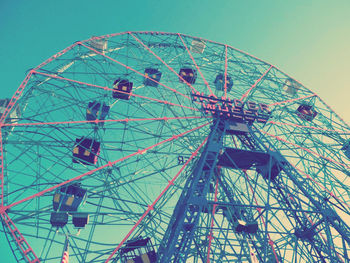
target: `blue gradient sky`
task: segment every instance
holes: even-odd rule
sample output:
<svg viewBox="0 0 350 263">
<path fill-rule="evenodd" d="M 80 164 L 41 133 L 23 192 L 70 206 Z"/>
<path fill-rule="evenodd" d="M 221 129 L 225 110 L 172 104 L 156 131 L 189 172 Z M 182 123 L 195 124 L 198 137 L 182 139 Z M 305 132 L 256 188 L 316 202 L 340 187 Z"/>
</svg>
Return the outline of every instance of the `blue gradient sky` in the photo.
<svg viewBox="0 0 350 263">
<path fill-rule="evenodd" d="M 25 76 L 27 70 L 36 66 L 50 56 L 78 40 L 86 39 L 93 35 L 101 35 L 125 31 L 155 31 L 178 32 L 222 42 L 247 52 L 276 66 L 301 82 L 316 93 L 340 115 L 346 122 L 350 123 L 349 97 L 350 55 L 350 0 L 257 0 L 253 1 L 231 0 L 179 0 L 175 1 L 163 0 L 122 1 L 118 0 L 63 0 L 59 1 L 41 0 L 0 0 L 0 55 L 1 97 L 11 97 Z M 15 261 L 5 258 L 10 252 L 2 234 L 0 234 L 0 263 L 11 263 Z"/>
</svg>

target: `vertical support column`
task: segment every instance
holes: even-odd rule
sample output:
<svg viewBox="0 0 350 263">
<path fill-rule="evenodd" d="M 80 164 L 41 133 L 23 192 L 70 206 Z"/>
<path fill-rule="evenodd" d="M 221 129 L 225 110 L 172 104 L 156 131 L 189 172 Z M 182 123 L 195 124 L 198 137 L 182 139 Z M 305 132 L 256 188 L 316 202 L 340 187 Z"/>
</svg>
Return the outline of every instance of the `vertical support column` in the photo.
<svg viewBox="0 0 350 263">
<path fill-rule="evenodd" d="M 207 263 L 210 263 L 210 255 L 211 245 L 213 237 L 213 234 L 214 220 L 217 204 L 214 204 L 213 207 L 212 211 L 212 215 L 210 227 L 210 233 L 208 237 L 209 238 L 209 242 L 207 252 Z M 216 180 L 215 189 L 214 202 L 217 202 L 218 186 L 218 177 Z M 208 213 L 210 212 L 208 208 Z M 219 174 L 218 172 L 218 176 L 219 178 Z"/>
<path fill-rule="evenodd" d="M 211 128 L 211 131 L 207 143 L 195 168 L 187 180 L 184 187 L 183 191 L 175 208 L 167 230 L 160 245 L 158 252 L 158 262 L 186 262 L 187 257 L 191 247 L 200 217 L 200 215 L 204 208 L 207 207 L 207 199 L 206 197 L 217 165 L 218 157 L 223 146 L 223 136 L 225 132 L 225 128 L 224 121 L 220 120 L 215 120 Z"/>
<path fill-rule="evenodd" d="M 1 189 L 1 203 L 0 208 L 1 210 L 4 206 L 4 171 L 3 152 L 3 148 L 2 131 L 2 123 L 0 123 L 0 171 Z"/>
</svg>

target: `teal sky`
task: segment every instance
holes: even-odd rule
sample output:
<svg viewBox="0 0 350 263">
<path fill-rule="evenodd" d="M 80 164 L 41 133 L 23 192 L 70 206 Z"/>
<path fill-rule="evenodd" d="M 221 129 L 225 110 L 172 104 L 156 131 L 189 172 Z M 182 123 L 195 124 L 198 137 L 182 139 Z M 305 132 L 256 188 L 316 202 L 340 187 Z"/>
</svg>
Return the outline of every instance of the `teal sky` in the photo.
<svg viewBox="0 0 350 263">
<path fill-rule="evenodd" d="M 200 37 L 224 43 L 247 52 L 276 66 L 302 83 L 316 93 L 348 123 L 350 123 L 349 96 L 350 56 L 350 0 L 244 0 L 176 0 L 142 0 L 138 1 L 102 0 L 63 0 L 59 1 L 45 0 L 0 0 L 0 55 L 1 97 L 11 97 L 20 84 L 29 69 L 35 67 L 50 56 L 77 41 L 100 35 L 126 31 L 154 31 L 177 32 Z M 14 262 L 3 236 L 0 233 L 0 261 L 6 263 Z M 3 257 L 9 254 L 9 260 Z"/>
</svg>

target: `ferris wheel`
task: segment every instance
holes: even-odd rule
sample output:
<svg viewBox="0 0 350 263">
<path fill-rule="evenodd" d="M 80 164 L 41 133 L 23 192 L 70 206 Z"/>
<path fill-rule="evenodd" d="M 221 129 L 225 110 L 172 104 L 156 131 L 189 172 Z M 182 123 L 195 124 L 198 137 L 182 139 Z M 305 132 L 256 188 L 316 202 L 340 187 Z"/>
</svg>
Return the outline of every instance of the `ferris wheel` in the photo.
<svg viewBox="0 0 350 263">
<path fill-rule="evenodd" d="M 350 262 L 350 128 L 321 98 L 275 66 L 227 45 L 182 34 L 157 32 L 124 32 L 79 41 L 51 57 L 30 71 L 12 98 L 0 100 L 1 155 L 1 222 L 15 259 L 19 262 L 120 262 L 124 263 L 153 262 Z"/>
</svg>

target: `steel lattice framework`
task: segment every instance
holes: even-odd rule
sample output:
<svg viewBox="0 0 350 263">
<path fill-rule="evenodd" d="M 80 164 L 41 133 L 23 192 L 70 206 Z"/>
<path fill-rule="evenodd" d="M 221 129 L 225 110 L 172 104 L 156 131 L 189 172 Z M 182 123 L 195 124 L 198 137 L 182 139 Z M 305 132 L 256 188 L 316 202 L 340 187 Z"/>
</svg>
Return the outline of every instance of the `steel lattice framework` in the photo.
<svg viewBox="0 0 350 263">
<path fill-rule="evenodd" d="M 0 210 L 3 228 L 17 262 L 58 262 L 69 248 L 69 262 L 346 262 L 350 260 L 350 189 L 349 185 L 350 127 L 313 92 L 274 66 L 228 45 L 181 34 L 157 32 L 124 32 L 76 42 L 31 70 L 12 98 L 4 104 L 0 121 L 1 197 Z M 90 221 L 83 227 L 76 227 L 73 221 L 88 214 Z M 65 205 L 69 206 L 79 199 L 79 208 L 64 211 L 61 196 L 66 196 Z M 52 215 L 65 215 L 70 219 L 58 226 Z M 85 198 L 69 193 L 68 187 L 78 187 Z"/>
</svg>

